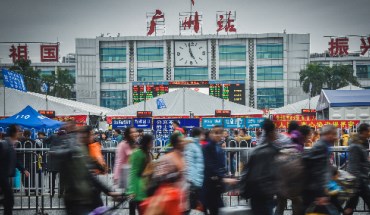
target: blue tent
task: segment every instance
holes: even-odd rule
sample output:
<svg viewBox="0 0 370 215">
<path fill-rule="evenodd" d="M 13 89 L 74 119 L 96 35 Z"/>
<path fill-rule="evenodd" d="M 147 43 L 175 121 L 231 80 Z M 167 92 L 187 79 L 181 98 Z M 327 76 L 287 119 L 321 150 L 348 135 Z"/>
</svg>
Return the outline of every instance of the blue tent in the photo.
<svg viewBox="0 0 370 215">
<path fill-rule="evenodd" d="M 351 107 L 366 106 L 370 106 L 370 90 L 322 90 L 316 110 L 319 111 L 323 110 L 330 107 Z"/>
<path fill-rule="evenodd" d="M 30 106 L 28 106 L 18 113 L 8 118 L 1 120 L 0 121 L 0 127 L 6 127 L 12 124 L 16 124 L 20 126 L 28 128 L 41 129 L 48 129 L 57 128 L 61 126 L 62 122 L 55 120 L 53 120 L 42 115 L 35 110 Z"/>
</svg>

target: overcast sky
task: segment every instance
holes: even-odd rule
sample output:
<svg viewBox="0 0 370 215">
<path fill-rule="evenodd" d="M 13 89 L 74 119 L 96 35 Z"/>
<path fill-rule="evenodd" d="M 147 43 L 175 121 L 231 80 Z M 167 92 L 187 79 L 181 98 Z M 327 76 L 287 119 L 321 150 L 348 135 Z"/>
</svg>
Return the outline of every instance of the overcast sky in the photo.
<svg viewBox="0 0 370 215">
<path fill-rule="evenodd" d="M 101 33 L 106 33 L 126 35 L 146 35 L 146 12 L 153 12 L 157 9 L 161 9 L 165 14 L 167 35 L 178 34 L 178 13 L 189 11 L 190 7 L 190 0 L 0 0 L 0 42 L 15 41 L 41 41 L 54 42 L 58 40 L 61 44 L 61 56 L 75 51 L 75 38 L 93 38 Z M 203 27 L 203 34 L 214 34 L 216 26 L 216 11 L 229 10 L 237 10 L 237 27 L 238 33 L 262 33 L 283 32 L 284 28 L 289 33 L 311 33 L 311 52 L 322 52 L 327 49 L 328 38 L 322 36 L 327 35 L 370 35 L 370 0 L 364 0 L 195 0 L 195 10 L 202 12 L 204 16 Z M 8 53 L 9 45 L 0 44 L 0 61 L 5 62 L 9 61 Z M 359 38 L 351 38 L 350 43 L 350 51 L 359 51 Z M 31 60 L 39 61 L 38 47 L 34 45 L 30 50 Z"/>
</svg>

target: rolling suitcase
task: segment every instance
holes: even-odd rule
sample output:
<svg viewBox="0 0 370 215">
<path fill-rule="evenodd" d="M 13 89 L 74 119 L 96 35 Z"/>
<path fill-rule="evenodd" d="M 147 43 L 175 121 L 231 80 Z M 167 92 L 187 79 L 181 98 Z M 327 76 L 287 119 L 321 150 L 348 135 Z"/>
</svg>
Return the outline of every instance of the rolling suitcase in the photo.
<svg viewBox="0 0 370 215">
<path fill-rule="evenodd" d="M 231 207 L 226 207 L 220 208 L 219 213 L 221 215 L 253 215 L 252 212 L 251 208 L 248 206 L 229 206 Z"/>
</svg>

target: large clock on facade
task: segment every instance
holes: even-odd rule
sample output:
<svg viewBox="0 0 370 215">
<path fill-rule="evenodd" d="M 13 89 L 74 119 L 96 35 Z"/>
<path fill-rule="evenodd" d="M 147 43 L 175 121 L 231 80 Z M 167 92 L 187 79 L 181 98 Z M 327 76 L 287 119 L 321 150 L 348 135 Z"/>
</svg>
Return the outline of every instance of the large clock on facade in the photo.
<svg viewBox="0 0 370 215">
<path fill-rule="evenodd" d="M 198 67 L 204 67 L 208 65 L 207 48 L 207 41 L 175 41 L 175 66 L 179 66 Z"/>
</svg>

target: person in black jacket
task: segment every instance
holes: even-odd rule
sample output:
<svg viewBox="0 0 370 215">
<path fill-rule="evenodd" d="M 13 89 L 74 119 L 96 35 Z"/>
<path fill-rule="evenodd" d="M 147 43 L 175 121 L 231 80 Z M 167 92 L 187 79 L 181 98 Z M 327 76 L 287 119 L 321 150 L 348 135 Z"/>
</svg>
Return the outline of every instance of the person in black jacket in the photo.
<svg viewBox="0 0 370 215">
<path fill-rule="evenodd" d="M 303 159 L 305 164 L 306 170 L 305 185 L 303 193 L 303 208 L 302 215 L 310 205 L 315 202 L 316 205 L 324 205 L 329 204 L 329 200 L 326 194 L 326 187 L 329 181 L 330 177 L 330 167 L 329 158 L 330 154 L 329 147 L 334 145 L 334 144 L 338 139 L 337 131 L 336 127 L 330 125 L 326 125 L 321 128 L 320 136 L 321 135 L 320 139 L 310 150 L 303 154 Z"/>
<path fill-rule="evenodd" d="M 274 206 L 273 199 L 274 195 L 277 193 L 276 180 L 276 174 L 274 170 L 274 164 L 275 158 L 279 153 L 279 149 L 274 143 L 276 138 L 275 125 L 271 120 L 267 119 L 263 123 L 263 129 L 265 133 L 265 138 L 263 142 L 253 150 L 248 161 L 247 162 L 244 169 L 244 175 L 240 185 L 244 186 L 242 196 L 251 199 L 251 206 L 253 214 L 260 215 L 272 215 Z"/>
<path fill-rule="evenodd" d="M 204 179 L 202 191 L 203 193 L 203 203 L 205 208 L 206 214 L 214 215 L 218 215 L 219 209 L 224 205 L 221 197 L 223 190 L 224 183 L 233 184 L 237 183 L 235 179 L 226 179 L 225 156 L 225 152 L 221 147 L 223 132 L 223 128 L 220 126 L 214 126 L 210 132 L 209 138 L 209 142 L 204 146 L 203 151 L 204 161 L 205 163 L 204 168 Z"/>
<path fill-rule="evenodd" d="M 370 198 L 369 179 L 370 163 L 368 159 L 368 153 L 366 147 L 368 143 L 368 138 L 370 138 L 370 125 L 365 123 L 358 126 L 358 134 L 355 134 L 350 140 L 348 167 L 348 172 L 352 174 L 356 177 L 358 188 L 357 194 L 348 201 L 345 207 L 345 215 L 353 214 L 353 209 L 355 209 L 358 203 L 359 197 L 363 199 L 368 208 L 370 208 Z"/>
<path fill-rule="evenodd" d="M 14 204 L 14 198 L 12 188 L 9 182 L 11 177 L 15 177 L 15 170 L 16 168 L 27 177 L 29 176 L 29 171 L 25 170 L 21 163 L 17 161 L 16 154 L 14 148 L 19 132 L 19 128 L 15 125 L 10 125 L 8 131 L 8 136 L 5 140 L 0 142 L 0 189 L 2 190 L 4 197 L 3 203 L 4 209 L 4 215 L 12 215 L 12 212 Z"/>
</svg>

